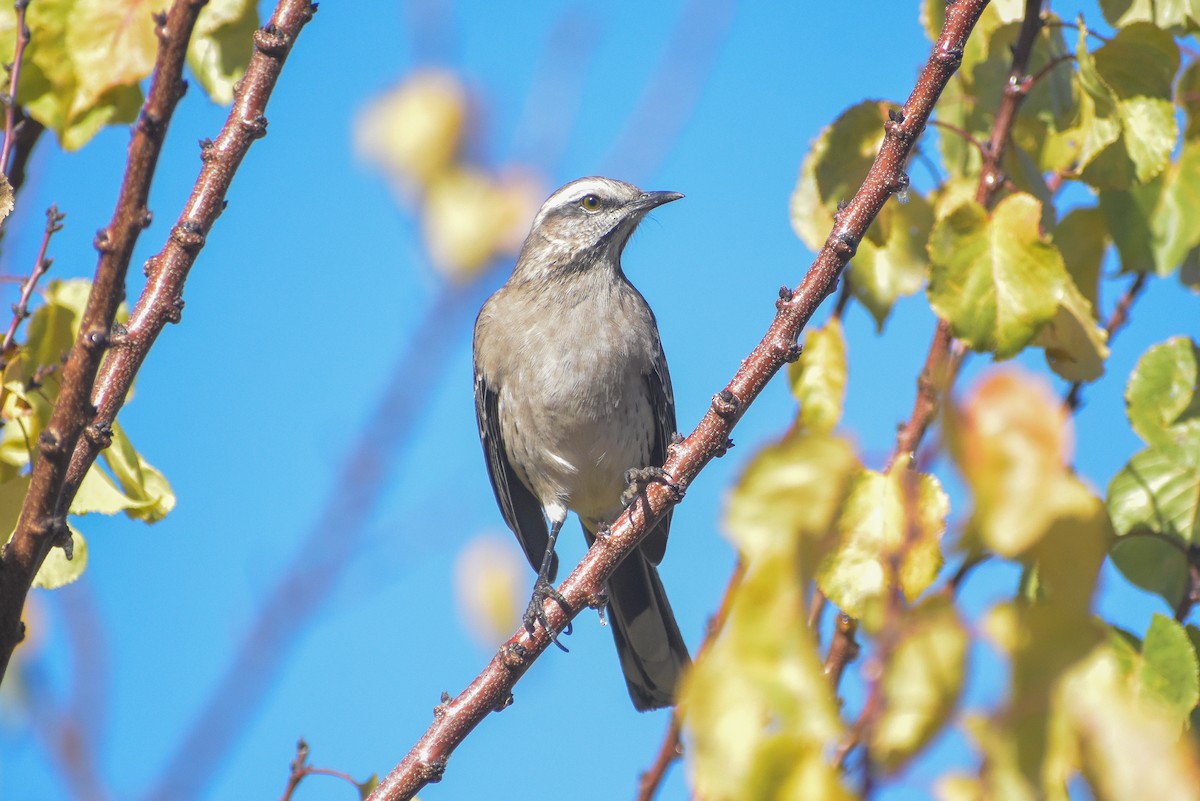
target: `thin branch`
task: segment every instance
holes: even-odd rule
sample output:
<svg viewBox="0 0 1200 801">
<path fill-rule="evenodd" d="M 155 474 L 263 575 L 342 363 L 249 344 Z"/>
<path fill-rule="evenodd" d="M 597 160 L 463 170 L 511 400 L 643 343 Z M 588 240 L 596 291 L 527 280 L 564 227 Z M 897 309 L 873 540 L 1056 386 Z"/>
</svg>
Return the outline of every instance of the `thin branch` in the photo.
<svg viewBox="0 0 1200 801">
<path fill-rule="evenodd" d="M 1150 273 L 1140 271 L 1119 299 L 1105 326 L 1106 340 L 1110 344 L 1117 334 L 1129 323 L 1132 306 L 1144 290 Z M 1082 402 L 1081 394 L 1085 381 L 1074 381 L 1064 399 L 1064 405 L 1071 411 L 1077 410 Z"/>
<path fill-rule="evenodd" d="M 834 634 L 823 667 L 823 671 L 833 687 L 837 688 L 847 666 L 857 658 L 860 652 L 860 647 L 856 639 L 858 622 L 846 613 L 839 612 L 836 620 Z"/>
<path fill-rule="evenodd" d="M 13 148 L 17 111 L 17 89 L 24 52 L 31 38 L 29 29 L 26 23 L 26 11 L 30 0 L 16 0 L 14 4 L 16 15 L 16 29 L 17 33 L 13 59 L 9 72 L 9 90 L 5 105 L 5 123 L 3 143 L 0 147 L 0 174 L 7 176 L 10 157 Z"/>
<path fill-rule="evenodd" d="M 1046 27 L 1057 28 L 1064 28 L 1074 30 L 1078 32 L 1081 28 L 1079 24 L 1062 20 L 1048 20 L 1044 23 Z M 1104 44 L 1108 44 L 1112 39 L 1100 34 L 1090 27 L 1087 27 L 1085 33 L 1095 38 Z"/>
<path fill-rule="evenodd" d="M 984 144 L 968 131 L 961 127 L 935 119 L 931 119 L 930 124 L 936 127 L 941 128 L 954 134 L 965 141 L 973 147 L 986 159 L 988 154 Z"/>
<path fill-rule="evenodd" d="M 671 448 L 663 469 L 685 488 L 713 458 L 727 449 L 732 428 L 781 367 L 798 356 L 797 337 L 823 300 L 833 293 L 841 273 L 870 225 L 891 195 L 908 186 L 903 167 L 945 85 L 960 64 L 966 39 L 986 4 L 986 0 L 960 0 L 947 8 L 945 27 L 904 108 L 891 116 L 879 154 L 855 197 L 836 218 L 833 231 L 799 287 L 778 300 L 776 318 L 724 390 L 715 395 L 712 406 L 689 437 Z M 489 712 L 508 705 L 514 685 L 552 641 L 548 632 L 539 626 L 532 635 L 520 628 L 462 694 L 437 706 L 434 723 L 370 797 L 376 801 L 410 798 L 423 786 L 442 777 L 450 754 Z M 655 483 L 612 524 L 610 536 L 598 540 L 558 589 L 572 613 L 568 615 L 554 602 L 544 609 L 555 631 L 561 631 L 571 618 L 602 593 L 605 582 L 619 563 L 638 545 L 658 519 L 681 498 L 671 488 Z"/>
<path fill-rule="evenodd" d="M 62 223 L 66 215 L 59 212 L 56 206 L 52 205 L 46 212 L 47 218 L 42 240 L 35 264 L 29 276 L 23 283 L 18 301 L 13 307 L 13 315 L 8 329 L 0 346 L 0 375 L 8 366 L 7 355 L 14 342 L 17 330 L 22 322 L 29 317 L 28 304 L 37 283 L 52 265 L 52 259 L 46 258 L 51 236 L 63 228 Z"/>
<path fill-rule="evenodd" d="M 300 739 L 297 744 L 296 756 L 290 764 L 290 772 L 288 781 L 280 801 L 291 801 L 296 790 L 303 779 L 311 775 L 321 775 L 334 777 L 342 780 L 354 786 L 357 791 L 361 785 L 349 774 L 331 769 L 314 767 L 308 764 L 309 747 L 304 739 Z"/>
</svg>

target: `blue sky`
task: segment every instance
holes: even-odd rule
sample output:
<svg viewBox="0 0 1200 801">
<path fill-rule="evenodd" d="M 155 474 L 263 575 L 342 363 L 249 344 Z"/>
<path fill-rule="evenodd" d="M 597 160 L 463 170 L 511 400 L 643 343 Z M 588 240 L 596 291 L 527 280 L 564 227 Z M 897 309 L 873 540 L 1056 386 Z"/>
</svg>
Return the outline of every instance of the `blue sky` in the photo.
<svg viewBox="0 0 1200 801">
<path fill-rule="evenodd" d="M 99 775 L 112 798 L 135 799 L 182 779 L 168 768 L 256 616 L 334 491 L 335 482 L 416 329 L 443 288 L 421 252 L 419 232 L 378 174 L 353 154 L 353 122 L 366 104 L 415 67 L 433 62 L 462 72 L 480 118 L 470 153 L 493 167 L 535 156 L 550 188 L 596 172 L 687 195 L 645 223 L 626 251 L 625 270 L 655 309 L 673 375 L 680 427 L 689 431 L 771 321 L 777 287 L 797 284 L 812 257 L 789 228 L 788 200 L 808 144 L 842 109 L 864 98 L 904 99 L 929 51 L 913 4 L 865 0 L 853 4 L 688 2 L 594 4 L 425 2 L 327 3 L 300 37 L 268 110 L 269 135 L 252 148 L 187 286 L 182 324 L 167 330 L 153 349 L 121 421 L 145 457 L 166 473 L 180 498 L 176 511 L 153 528 L 121 518 L 84 520 L 92 559 L 84 582 L 36 599 L 48 639 L 29 677 L 60 703 L 83 681 L 85 722 Z M 504 278 L 503 267 L 442 316 L 438 336 L 412 375 L 411 433 L 386 467 L 386 486 L 328 599 L 302 624 L 216 766 L 193 785 L 195 799 L 262 798 L 281 794 L 297 737 L 309 740 L 314 763 L 364 777 L 389 770 L 427 726 L 440 693 L 461 690 L 491 655 L 466 635 L 452 595 L 456 555 L 475 536 L 492 531 L 515 550 L 493 501 L 477 439 L 471 382 L 470 325 L 480 301 Z M 571 653 L 548 652 L 517 687 L 514 706 L 488 718 L 453 756 L 444 781 L 422 798 L 628 797 L 657 750 L 668 716 L 632 711 L 607 632 L 586 612 L 567 641 Z M 756 448 L 787 428 L 795 407 L 782 379 L 775 381 L 735 431 L 736 449 L 704 471 L 677 512 L 662 574 L 685 636 L 694 647 L 725 586 L 734 556 L 719 527 L 727 489 Z M 128 131 L 114 128 L 74 155 L 43 142 L 5 244 L 0 271 L 20 275 L 33 263 L 45 207 L 53 201 L 70 216 L 53 243 L 53 278 L 92 274 L 92 237 L 109 218 L 123 168 Z M 920 296 L 900 304 L 881 338 L 860 306 L 849 311 L 850 389 L 844 426 L 870 466 L 882 464 L 907 413 L 935 320 Z M 1200 334 L 1197 300 L 1171 281 L 1153 283 L 1114 347 L 1107 378 L 1086 392 L 1077 439 L 1079 470 L 1101 489 L 1139 444 L 1124 419 L 1122 394 L 1127 374 L 1145 347 L 1176 333 Z M 199 169 L 196 140 L 216 134 L 226 114 L 193 90 L 176 115 L 151 200 L 155 223 L 143 236 L 130 277 L 130 296 L 141 290 L 140 263 L 158 250 Z M 0 797 L 47 801 L 74 797 L 19 706 L 0 710 Z M 1098 610 L 1137 631 L 1160 607 L 1108 570 Z M 1015 570 L 984 568 L 968 586 L 964 602 L 976 612 L 1014 587 Z M 888 797 L 925 798 L 937 769 L 965 752 L 943 746 Z M 578 101 L 528 108 L 529 95 L 547 73 L 568 80 L 578 71 Z M 627 126 L 650 77 L 662 74 L 672 88 L 634 130 Z M 337 554 L 345 531 L 329 525 L 305 560 L 317 571 Z M 351 798 L 354 790 L 317 776 L 302 786 L 298 799 Z M 565 565 L 584 553 L 576 525 L 569 522 L 559 547 Z M 1002 676 L 985 670 L 971 689 L 974 700 L 992 698 Z M 662 66 L 667 41 L 680 36 L 699 43 Z M 93 655 L 83 664 L 68 632 L 76 620 Z M 678 769 L 660 797 L 689 797 Z M 969 361 L 961 387 L 992 365 L 980 356 Z M 440 26 L 414 23 L 413 8 L 442 15 Z M 1114 280 L 1103 287 L 1109 304 L 1124 284 Z M 1044 373 L 1040 355 L 1018 360 Z"/>
</svg>

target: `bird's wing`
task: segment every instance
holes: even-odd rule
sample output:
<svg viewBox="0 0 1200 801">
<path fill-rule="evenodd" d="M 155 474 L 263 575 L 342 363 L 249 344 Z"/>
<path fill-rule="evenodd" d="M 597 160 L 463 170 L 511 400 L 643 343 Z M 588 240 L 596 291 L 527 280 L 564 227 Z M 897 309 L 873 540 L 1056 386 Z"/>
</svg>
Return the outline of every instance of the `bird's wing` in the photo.
<svg viewBox="0 0 1200 801">
<path fill-rule="evenodd" d="M 539 570 L 548 544 L 548 533 L 542 506 L 513 469 L 501 433 L 498 408 L 498 390 L 490 386 L 481 372 L 476 372 L 475 381 L 476 408 L 480 437 L 490 478 L 496 499 L 506 523 L 516 536 L 533 568 Z M 552 581 L 555 577 L 558 562 L 555 554 L 548 576 Z"/>
<path fill-rule="evenodd" d="M 646 375 L 647 389 L 654 416 L 654 429 L 649 458 L 649 466 L 662 466 L 667 458 L 667 449 L 677 429 L 674 401 L 670 378 L 665 357 L 661 349 L 651 371 Z M 665 552 L 672 512 L 668 511 L 656 528 L 641 544 L 641 551 L 652 564 L 659 564 Z"/>
</svg>

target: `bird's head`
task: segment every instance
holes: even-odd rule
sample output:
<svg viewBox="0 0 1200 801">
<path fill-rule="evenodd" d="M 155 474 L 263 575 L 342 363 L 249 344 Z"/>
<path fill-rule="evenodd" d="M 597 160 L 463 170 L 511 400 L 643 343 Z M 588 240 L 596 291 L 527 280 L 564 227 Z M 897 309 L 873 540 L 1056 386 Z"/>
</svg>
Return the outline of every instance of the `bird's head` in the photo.
<svg viewBox="0 0 1200 801">
<path fill-rule="evenodd" d="M 648 212 L 659 206 L 684 197 L 678 192 L 646 192 L 628 183 L 603 177 L 589 177 L 576 180 L 562 187 L 548 198 L 536 216 L 518 262 L 518 272 L 547 273 L 565 269 L 588 269 L 599 262 L 618 267 L 621 254 L 633 231 Z"/>
</svg>

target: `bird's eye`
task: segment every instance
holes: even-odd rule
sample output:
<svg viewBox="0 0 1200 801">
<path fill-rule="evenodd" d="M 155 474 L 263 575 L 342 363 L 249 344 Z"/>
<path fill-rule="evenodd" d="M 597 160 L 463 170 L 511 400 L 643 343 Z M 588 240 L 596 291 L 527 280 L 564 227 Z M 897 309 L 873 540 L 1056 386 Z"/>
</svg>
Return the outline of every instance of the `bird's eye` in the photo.
<svg viewBox="0 0 1200 801">
<path fill-rule="evenodd" d="M 595 212 L 599 210 L 601 206 L 600 198 L 594 194 L 589 194 L 582 198 L 580 202 L 581 207 L 586 211 L 591 212 Z"/>
</svg>

